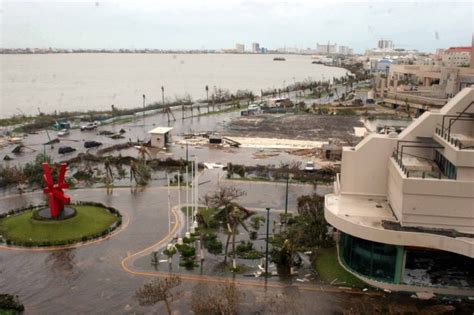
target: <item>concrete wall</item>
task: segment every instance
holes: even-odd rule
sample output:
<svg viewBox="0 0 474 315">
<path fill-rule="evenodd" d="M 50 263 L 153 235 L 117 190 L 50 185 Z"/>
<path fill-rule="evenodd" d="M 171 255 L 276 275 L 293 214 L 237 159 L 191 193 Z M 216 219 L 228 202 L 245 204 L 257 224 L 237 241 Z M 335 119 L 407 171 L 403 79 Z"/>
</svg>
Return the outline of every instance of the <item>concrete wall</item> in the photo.
<svg viewBox="0 0 474 315">
<path fill-rule="evenodd" d="M 376 225 L 365 225 L 356 220 L 338 214 L 337 203 L 331 206 L 331 198 L 336 197 L 333 195 L 326 195 L 325 212 L 325 218 L 329 224 L 342 231 L 347 234 L 372 241 L 394 245 L 413 246 L 418 247 L 433 248 L 463 255 L 474 258 L 474 243 L 472 239 L 460 238 L 456 238 L 429 233 L 413 232 L 403 232 L 392 230 L 387 230 L 380 226 Z"/>
<path fill-rule="evenodd" d="M 387 195 L 387 189 L 388 160 L 396 146 L 396 139 L 392 139 L 385 135 L 372 134 L 359 143 L 355 148 L 343 148 L 341 168 L 341 193 L 354 194 L 379 195 Z"/>
<path fill-rule="evenodd" d="M 151 144 L 152 147 L 158 148 L 162 148 L 166 146 L 166 134 L 150 134 Z"/>
<path fill-rule="evenodd" d="M 388 197 L 390 204 L 402 226 L 417 226 L 453 229 L 470 233 L 474 233 L 474 182 L 472 181 L 407 178 L 401 171 L 399 167 L 392 158 L 389 164 Z"/>
</svg>

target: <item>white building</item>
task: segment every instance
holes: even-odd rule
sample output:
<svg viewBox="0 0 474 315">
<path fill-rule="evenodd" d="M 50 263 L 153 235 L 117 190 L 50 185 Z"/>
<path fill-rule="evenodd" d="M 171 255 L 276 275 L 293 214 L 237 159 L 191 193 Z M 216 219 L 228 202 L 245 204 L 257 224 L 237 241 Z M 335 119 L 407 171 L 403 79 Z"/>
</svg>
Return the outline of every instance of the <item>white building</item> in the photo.
<svg viewBox="0 0 474 315">
<path fill-rule="evenodd" d="M 260 53 L 260 47 L 259 43 L 252 43 L 252 52 L 255 53 Z"/>
<path fill-rule="evenodd" d="M 372 134 L 354 147 L 345 147 L 342 154 L 341 173 L 336 179 L 333 193 L 325 196 L 325 219 L 337 230 L 336 237 L 339 248 L 339 259 L 342 266 L 354 275 L 373 286 L 396 291 L 409 291 L 474 296 L 474 88 L 465 88 L 439 110 L 425 112 L 402 132 L 386 135 Z"/>
<path fill-rule="evenodd" d="M 327 45 L 317 43 L 316 46 L 316 52 L 319 54 L 336 54 L 337 52 L 337 44 L 334 44 L 332 45 L 328 43 Z"/>
<path fill-rule="evenodd" d="M 245 45 L 243 44 L 237 43 L 235 47 L 235 51 L 239 53 L 244 53 L 245 51 Z"/>
<path fill-rule="evenodd" d="M 155 148 L 164 148 L 169 144 L 171 143 L 171 138 L 170 131 L 174 128 L 168 127 L 158 127 L 153 129 L 148 132 L 150 134 L 151 146 Z"/>
<path fill-rule="evenodd" d="M 394 46 L 392 40 L 380 39 L 378 42 L 378 46 L 377 46 L 379 49 L 390 50 L 394 48 Z"/>
<path fill-rule="evenodd" d="M 456 67 L 463 66 L 467 66 L 470 64 L 471 52 L 471 47 L 467 46 L 468 47 L 449 47 L 451 48 L 445 50 L 442 55 L 442 61 L 444 66 L 452 66 Z"/>
<path fill-rule="evenodd" d="M 339 54 L 346 55 L 352 55 L 353 53 L 353 49 L 349 48 L 351 47 L 341 45 L 340 47 L 339 45 Z"/>
</svg>

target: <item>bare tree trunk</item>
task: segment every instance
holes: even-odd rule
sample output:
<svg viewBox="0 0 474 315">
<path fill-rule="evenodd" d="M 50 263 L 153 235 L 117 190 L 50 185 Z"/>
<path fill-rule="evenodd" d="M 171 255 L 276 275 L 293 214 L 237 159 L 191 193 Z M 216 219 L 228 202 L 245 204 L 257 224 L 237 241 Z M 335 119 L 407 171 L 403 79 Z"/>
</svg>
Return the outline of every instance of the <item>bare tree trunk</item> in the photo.
<svg viewBox="0 0 474 315">
<path fill-rule="evenodd" d="M 232 260 L 232 267 L 235 268 L 236 268 L 236 264 L 235 257 L 236 253 L 235 248 L 235 233 L 236 235 L 235 226 L 232 230 L 232 252 L 233 250 L 232 257 L 233 255 Z"/>
<path fill-rule="evenodd" d="M 225 250 L 225 254 L 224 263 L 228 262 L 227 261 L 228 252 L 228 248 L 230 240 L 230 236 L 232 235 L 228 234 L 226 242 Z"/>
<path fill-rule="evenodd" d="M 166 298 L 165 297 L 164 301 L 169 315 L 173 314 L 172 313 L 169 303 L 168 299 Z"/>
</svg>

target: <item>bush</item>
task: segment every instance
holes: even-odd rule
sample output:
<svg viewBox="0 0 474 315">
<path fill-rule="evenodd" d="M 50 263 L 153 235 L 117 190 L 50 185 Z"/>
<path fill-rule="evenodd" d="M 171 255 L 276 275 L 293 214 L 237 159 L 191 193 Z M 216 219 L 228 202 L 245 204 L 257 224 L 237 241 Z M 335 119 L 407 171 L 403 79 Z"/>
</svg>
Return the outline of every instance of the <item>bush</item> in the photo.
<svg viewBox="0 0 474 315">
<path fill-rule="evenodd" d="M 222 248 L 223 250 L 224 246 L 221 241 L 220 241 L 216 238 L 213 239 L 208 241 L 209 242 L 204 243 L 204 245 L 209 253 L 214 254 L 212 255 L 217 255 L 222 253 Z"/>
<path fill-rule="evenodd" d="M 192 247 L 186 244 L 181 244 L 183 245 L 177 244 L 176 247 L 180 253 L 183 258 L 190 258 L 195 256 L 195 248 Z"/>
<path fill-rule="evenodd" d="M 9 294 L 0 294 L 0 310 L 3 311 L 14 310 L 12 311 L 22 312 L 24 311 L 24 307 L 22 303 L 19 301 L 18 296 L 14 296 Z M 9 312 L 5 313 L 8 314 L 8 313 Z"/>
</svg>

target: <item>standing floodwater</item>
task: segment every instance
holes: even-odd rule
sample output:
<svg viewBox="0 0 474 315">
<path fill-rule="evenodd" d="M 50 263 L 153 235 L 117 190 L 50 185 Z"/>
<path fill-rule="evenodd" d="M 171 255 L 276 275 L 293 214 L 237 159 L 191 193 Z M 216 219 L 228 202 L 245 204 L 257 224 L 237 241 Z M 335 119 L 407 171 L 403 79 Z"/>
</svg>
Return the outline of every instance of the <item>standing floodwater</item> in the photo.
<svg viewBox="0 0 474 315">
<path fill-rule="evenodd" d="M 1 95 L 0 102 L 1 106 L 0 117 L 9 117 L 22 111 L 28 114 L 37 114 L 38 105 L 43 112 L 62 111 L 105 110 L 110 109 L 112 104 L 118 108 L 140 107 L 142 103 L 142 94 L 146 95 L 149 102 L 161 101 L 161 86 L 165 87 L 165 97 L 167 101 L 174 101 L 176 96 L 182 97 L 188 94 L 195 100 L 206 98 L 205 86 L 208 85 L 210 96 L 216 86 L 234 93 L 238 90 L 250 90 L 259 95 L 261 89 L 273 88 L 278 89 L 296 82 L 306 80 L 326 80 L 346 75 L 347 70 L 340 68 L 311 64 L 310 56 L 293 55 L 285 56 L 286 62 L 273 62 L 274 55 L 192 54 L 49 54 L 41 55 L 32 55 L 0 55 L 1 78 L 0 87 Z"/>
</svg>

